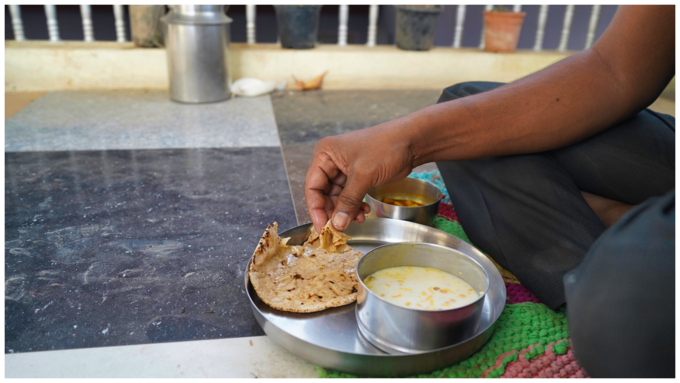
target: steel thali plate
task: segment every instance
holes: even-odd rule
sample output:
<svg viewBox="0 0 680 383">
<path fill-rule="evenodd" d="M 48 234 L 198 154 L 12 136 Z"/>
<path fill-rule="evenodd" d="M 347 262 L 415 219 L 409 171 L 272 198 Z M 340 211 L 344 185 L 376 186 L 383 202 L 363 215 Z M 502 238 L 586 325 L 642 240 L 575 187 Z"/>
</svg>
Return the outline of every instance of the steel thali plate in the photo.
<svg viewBox="0 0 680 383">
<path fill-rule="evenodd" d="M 275 342 L 295 355 L 316 365 L 335 370 L 357 375 L 379 377 L 399 377 L 434 371 L 454 364 L 470 356 L 489 339 L 506 302 L 506 290 L 502 276 L 490 260 L 478 250 L 464 241 L 440 230 L 411 222 L 380 218 L 367 218 L 364 224 L 352 223 L 345 232 L 353 238 L 347 243 L 364 254 L 372 249 L 385 244 L 411 241 L 437 244 L 455 249 L 475 259 L 489 273 L 490 285 L 484 303 L 482 317 L 475 336 L 458 344 L 418 354 L 404 355 L 389 355 L 373 346 L 359 334 L 355 314 L 355 303 L 314 313 L 296 313 L 280 311 L 272 308 L 260 300 L 249 281 L 247 271 L 245 281 L 248 296 L 254 315 L 266 334 Z M 280 237 L 290 237 L 289 245 L 301 245 L 306 238 L 310 223 L 280 233 Z"/>
</svg>

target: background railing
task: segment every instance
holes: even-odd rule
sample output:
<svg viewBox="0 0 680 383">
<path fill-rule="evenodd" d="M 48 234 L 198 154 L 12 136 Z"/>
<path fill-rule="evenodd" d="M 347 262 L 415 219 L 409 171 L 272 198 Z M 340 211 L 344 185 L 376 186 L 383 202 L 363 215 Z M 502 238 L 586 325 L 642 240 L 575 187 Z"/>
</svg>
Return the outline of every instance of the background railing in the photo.
<svg viewBox="0 0 680 383">
<path fill-rule="evenodd" d="M 57 18 L 57 6 L 53 5 L 44 5 L 48 36 L 48 40 L 54 42 L 61 41 L 59 30 L 59 24 Z M 24 25 L 20 5 L 8 5 L 11 17 L 12 29 L 16 41 L 23 41 L 27 40 L 24 30 Z M 88 5 L 80 5 L 80 10 L 82 21 L 83 34 L 85 42 L 95 42 L 91 7 Z M 126 41 L 125 30 L 126 23 L 124 18 L 123 5 L 112 5 L 111 10 L 115 20 L 114 24 L 116 35 L 116 41 L 121 43 Z"/>
<path fill-rule="evenodd" d="M 464 34 L 466 34 L 466 18 L 470 17 L 469 6 L 463 5 L 454 6 L 450 5 L 446 7 L 455 7 L 455 25 L 453 29 L 453 39 L 452 48 L 461 48 Z M 533 51 L 542 51 L 544 47 L 545 32 L 551 7 L 547 5 L 541 5 L 538 14 L 533 46 Z M 348 30 L 350 15 L 350 5 L 340 5 L 338 13 L 337 46 L 348 46 Z M 557 51 L 567 51 L 574 15 L 574 5 L 567 5 L 564 14 L 558 47 Z M 53 5 L 44 5 L 45 14 L 49 41 L 55 42 L 60 41 L 59 26 L 57 19 L 58 6 Z M 378 26 L 380 9 L 378 5 L 369 5 L 369 12 L 366 45 L 371 48 L 377 45 Z M 251 45 L 257 43 L 257 5 L 246 5 L 246 42 Z M 87 5 L 80 5 L 80 12 L 82 21 L 83 41 L 91 43 L 95 40 L 91 7 Z M 594 43 L 600 17 L 601 5 L 592 5 L 585 39 L 584 50 Z M 126 41 L 126 24 L 123 5 L 113 5 L 111 8 L 114 18 L 116 41 L 122 43 Z M 26 39 L 20 5 L 9 5 L 13 35 L 18 42 Z M 475 30 L 479 35 L 479 48 L 484 49 L 484 35 L 482 26 L 481 31 Z M 512 10 L 517 11 L 522 10 L 522 5 L 515 5 Z M 487 5 L 482 9 L 491 10 L 494 5 Z"/>
</svg>

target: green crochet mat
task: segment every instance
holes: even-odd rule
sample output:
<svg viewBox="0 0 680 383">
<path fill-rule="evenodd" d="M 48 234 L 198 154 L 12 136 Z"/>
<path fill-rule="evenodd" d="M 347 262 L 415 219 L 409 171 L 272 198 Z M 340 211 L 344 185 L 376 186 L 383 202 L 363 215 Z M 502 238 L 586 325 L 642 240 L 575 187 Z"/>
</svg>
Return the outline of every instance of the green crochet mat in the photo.
<svg viewBox="0 0 680 383">
<path fill-rule="evenodd" d="M 555 353 L 566 353 L 568 344 L 564 339 L 569 338 L 566 310 L 553 311 L 543 304 L 527 303 L 507 305 L 497 322 L 495 331 L 489 341 L 477 352 L 467 359 L 450 367 L 427 374 L 416 375 L 411 378 L 479 378 L 487 369 L 491 369 L 487 377 L 500 377 L 504 372 L 509 360 L 494 369 L 500 356 L 515 351 L 519 352 L 525 349 L 529 349 L 529 353 L 536 357 L 545 353 L 548 344 L 557 342 Z M 329 371 L 317 366 L 320 378 L 356 378 L 356 376 L 334 371 Z M 510 359 L 516 354 L 512 353 Z"/>
</svg>

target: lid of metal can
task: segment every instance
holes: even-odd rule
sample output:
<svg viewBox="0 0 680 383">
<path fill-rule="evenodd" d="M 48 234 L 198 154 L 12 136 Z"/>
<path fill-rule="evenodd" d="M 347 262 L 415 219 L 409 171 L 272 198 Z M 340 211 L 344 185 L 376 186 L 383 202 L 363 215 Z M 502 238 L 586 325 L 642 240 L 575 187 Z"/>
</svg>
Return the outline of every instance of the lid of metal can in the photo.
<svg viewBox="0 0 680 383">
<path fill-rule="evenodd" d="M 232 19 L 227 16 L 224 11 L 224 5 L 170 5 L 170 12 L 161 18 L 162 21 L 169 24 L 207 25 L 216 24 L 227 24 L 232 22 Z"/>
</svg>

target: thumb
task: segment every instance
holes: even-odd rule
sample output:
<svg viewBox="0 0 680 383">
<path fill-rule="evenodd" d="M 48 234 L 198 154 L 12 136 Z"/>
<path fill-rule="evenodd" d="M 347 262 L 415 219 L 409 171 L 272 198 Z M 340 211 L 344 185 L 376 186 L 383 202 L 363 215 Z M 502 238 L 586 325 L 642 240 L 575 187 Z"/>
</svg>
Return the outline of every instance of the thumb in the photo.
<svg viewBox="0 0 680 383">
<path fill-rule="evenodd" d="M 357 215 L 362 205 L 363 200 L 367 192 L 371 186 L 370 177 L 363 177 L 359 175 L 351 175 L 348 178 L 343 189 L 339 195 L 336 202 L 332 218 L 332 223 L 336 230 L 344 231 L 347 227 Z"/>
</svg>

